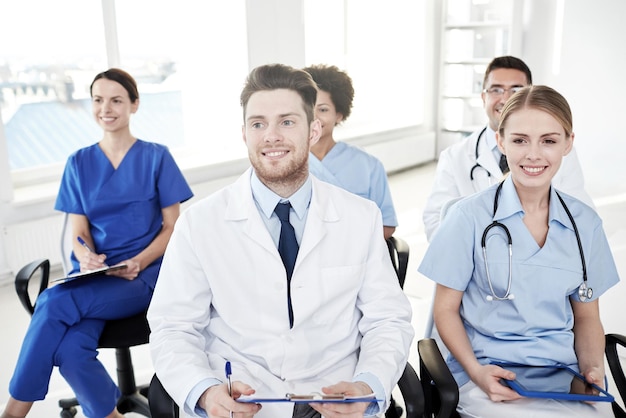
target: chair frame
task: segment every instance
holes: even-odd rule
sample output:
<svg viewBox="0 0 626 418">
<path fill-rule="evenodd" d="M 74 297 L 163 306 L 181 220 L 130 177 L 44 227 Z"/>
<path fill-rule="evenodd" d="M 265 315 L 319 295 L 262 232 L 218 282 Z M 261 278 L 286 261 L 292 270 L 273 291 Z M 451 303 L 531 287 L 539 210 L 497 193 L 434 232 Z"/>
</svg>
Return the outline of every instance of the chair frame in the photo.
<svg viewBox="0 0 626 418">
<path fill-rule="evenodd" d="M 149 339 L 149 330 L 145 311 L 135 316 L 118 320 L 107 321 L 99 341 L 99 348 L 115 348 L 116 352 L 117 380 L 121 395 L 118 401 L 117 407 L 120 413 L 134 412 L 150 418 L 150 410 L 147 397 L 148 385 L 137 387 L 135 379 L 130 347 L 148 343 Z M 16 276 L 15 283 L 16 292 L 20 301 L 28 313 L 32 315 L 36 305 L 36 300 L 32 302 L 28 290 L 30 281 L 36 275 L 37 271 L 41 271 L 41 279 L 38 291 L 38 295 L 48 287 L 50 268 L 50 263 L 48 259 L 40 259 L 32 262 L 22 268 Z M 79 404 L 75 398 L 59 400 L 59 405 L 62 409 L 60 414 L 61 418 L 70 418 L 76 415 L 76 408 Z M 138 328 L 142 332 L 137 332 Z"/>
<path fill-rule="evenodd" d="M 614 381 L 619 394 L 623 402 L 626 402 L 626 379 L 617 350 L 617 346 L 626 347 L 626 336 L 618 334 L 606 334 L 605 339 L 606 337 L 605 353 L 613 381 Z M 617 402 L 613 402 L 612 405 L 613 411 L 616 418 L 626 418 L 626 413 Z"/>
<path fill-rule="evenodd" d="M 419 357 L 421 382 L 425 400 L 424 413 L 424 417 L 451 418 L 459 417 L 456 409 L 459 399 L 459 390 L 456 382 L 440 352 L 435 339 L 430 338 L 426 338 L 418 341 L 418 351 Z"/>
<path fill-rule="evenodd" d="M 418 342 L 418 350 L 420 358 L 420 374 L 425 400 L 424 417 L 433 417 L 442 418 L 459 416 L 456 410 L 459 398 L 459 392 L 458 387 L 442 356 L 435 340 L 431 338 L 424 338 Z M 626 377 L 617 350 L 617 346 L 626 347 L 626 336 L 618 334 L 606 334 L 605 353 L 610 372 L 622 402 L 626 401 Z M 626 418 L 626 412 L 615 400 L 612 404 L 613 413 L 616 418 Z"/>
</svg>

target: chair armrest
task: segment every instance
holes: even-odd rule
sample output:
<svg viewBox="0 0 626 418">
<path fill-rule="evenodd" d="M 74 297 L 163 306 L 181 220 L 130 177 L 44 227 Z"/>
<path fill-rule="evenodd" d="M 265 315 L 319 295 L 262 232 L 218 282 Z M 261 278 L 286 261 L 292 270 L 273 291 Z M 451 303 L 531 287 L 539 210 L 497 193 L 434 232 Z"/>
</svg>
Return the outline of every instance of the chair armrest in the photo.
<svg viewBox="0 0 626 418">
<path fill-rule="evenodd" d="M 622 401 L 626 401 L 626 378 L 617 351 L 617 345 L 624 347 L 626 347 L 626 336 L 617 334 L 606 334 L 606 341 L 605 352 L 612 377 L 620 395 Z"/>
<path fill-rule="evenodd" d="M 150 383 L 148 395 L 151 417 L 154 418 L 179 418 L 179 410 L 177 405 L 162 385 L 156 374 L 154 374 Z"/>
<path fill-rule="evenodd" d="M 414 369 L 408 362 L 398 383 L 398 385 L 404 401 L 406 412 L 406 418 L 418 418 L 423 416 L 424 404 L 424 393 L 419 379 Z"/>
<path fill-rule="evenodd" d="M 37 296 L 47 288 L 49 279 L 50 263 L 48 259 L 40 259 L 32 262 L 22 268 L 17 274 L 15 280 L 15 286 L 16 292 L 20 301 L 29 314 L 33 314 L 36 302 L 32 304 L 28 291 L 29 283 L 37 271 L 41 271 L 39 290 Z"/>
<path fill-rule="evenodd" d="M 420 374 L 425 400 L 425 416 L 432 416 L 433 412 L 438 414 L 435 416 L 444 418 L 455 416 L 459 397 L 459 392 L 457 384 L 447 366 L 434 339 L 428 338 L 418 341 L 418 350 L 420 361 Z M 439 411 L 437 412 L 437 399 L 439 402 Z"/>
</svg>

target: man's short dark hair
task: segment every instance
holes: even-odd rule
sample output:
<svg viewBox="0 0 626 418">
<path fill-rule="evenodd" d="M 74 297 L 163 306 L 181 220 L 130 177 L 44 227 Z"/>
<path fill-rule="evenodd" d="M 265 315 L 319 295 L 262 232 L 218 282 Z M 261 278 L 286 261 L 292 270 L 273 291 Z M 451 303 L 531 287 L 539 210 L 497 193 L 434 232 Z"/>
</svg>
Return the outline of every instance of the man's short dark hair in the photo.
<svg viewBox="0 0 626 418">
<path fill-rule="evenodd" d="M 487 80 L 490 73 L 495 70 L 503 68 L 506 69 L 513 69 L 518 70 L 522 72 L 526 75 L 527 83 L 528 85 L 532 85 L 532 76 L 531 71 L 527 65 L 520 59 L 516 57 L 510 56 L 501 56 L 493 59 L 488 65 L 485 72 L 483 83 L 483 88 L 486 88 Z"/>
<path fill-rule="evenodd" d="M 248 76 L 244 87 L 240 96 L 240 102 L 243 108 L 244 120 L 245 118 L 246 106 L 251 96 L 258 91 L 267 91 L 281 89 L 294 90 L 302 99 L 306 116 L 309 123 L 314 120 L 314 112 L 317 96 L 317 90 L 316 85 L 309 74 L 305 71 L 281 64 L 270 64 L 260 66 L 253 69 Z"/>
</svg>

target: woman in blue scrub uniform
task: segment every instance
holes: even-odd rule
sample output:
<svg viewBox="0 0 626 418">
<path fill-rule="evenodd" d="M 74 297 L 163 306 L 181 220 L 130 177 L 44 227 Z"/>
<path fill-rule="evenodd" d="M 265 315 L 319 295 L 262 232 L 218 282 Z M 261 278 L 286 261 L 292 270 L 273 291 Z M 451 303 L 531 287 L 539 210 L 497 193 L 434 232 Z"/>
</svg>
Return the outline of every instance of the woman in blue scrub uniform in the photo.
<svg viewBox="0 0 626 418">
<path fill-rule="evenodd" d="M 459 386 L 460 396 L 458 410 L 462 417 L 579 417 L 612 416 L 610 402 L 588 403 L 550 399 L 524 398 L 501 383 L 500 379 L 514 379 L 513 373 L 491 363 L 495 361 L 535 365 L 565 364 L 579 371 L 590 382 L 604 387 L 604 332 L 599 315 L 598 297 L 620 280 L 600 219 L 593 209 L 578 200 L 551 187 L 551 181 L 561 164 L 562 158 L 570 152 L 574 138 L 571 112 L 567 101 L 557 92 L 546 86 L 530 86 L 514 94 L 504 106 L 496 136 L 499 148 L 509 161 L 510 175 L 502 183 L 459 201 L 449 211 L 432 241 L 419 268 L 420 272 L 437 283 L 434 304 L 434 320 L 441 337 L 451 354 L 447 362 Z"/>
<path fill-rule="evenodd" d="M 334 141 L 333 132 L 335 127 L 350 117 L 354 93 L 351 79 L 348 74 L 340 70 L 336 66 L 314 65 L 303 69 L 311 75 L 317 85 L 318 92 L 315 110 L 315 116 L 322 123 L 322 135 L 317 143 L 312 146 L 309 161 L 309 169 L 311 173 L 321 180 L 335 185 L 360 196 L 375 202 L 382 212 L 385 239 L 391 237 L 398 224 L 385 169 L 380 160 L 358 147 L 342 142 Z"/>
<path fill-rule="evenodd" d="M 86 417 L 122 417 L 115 407 L 120 391 L 96 357 L 99 337 L 106 321 L 132 316 L 145 310 L 149 304 L 159 271 L 163 254 L 180 211 L 180 204 L 194 195 L 166 146 L 140 140 L 132 135 L 129 128 L 130 116 L 138 110 L 139 96 L 135 80 L 125 71 L 113 68 L 97 75 L 90 87 L 93 117 L 103 130 L 103 137 L 98 143 L 79 150 L 68 159 L 54 209 L 69 213 L 74 246 L 72 256 L 73 272 L 95 269 L 124 262 L 128 268 L 103 275 L 50 287 L 39 296 L 29 328 L 26 334 L 9 389 L 11 396 L 1 417 L 25 417 L 34 401 L 45 399 L 52 370 L 55 365 L 72 388 Z M 77 237 L 81 237 L 93 252 L 80 244 Z"/>
</svg>

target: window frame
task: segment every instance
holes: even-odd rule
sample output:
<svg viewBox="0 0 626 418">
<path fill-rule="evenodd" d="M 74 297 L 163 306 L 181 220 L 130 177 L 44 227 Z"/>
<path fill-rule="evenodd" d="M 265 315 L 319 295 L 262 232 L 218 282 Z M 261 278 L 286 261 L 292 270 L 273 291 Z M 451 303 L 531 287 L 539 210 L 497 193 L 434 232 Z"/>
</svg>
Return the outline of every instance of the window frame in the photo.
<svg viewBox="0 0 626 418">
<path fill-rule="evenodd" d="M 2 191 L 0 198 L 5 202 L 15 202 L 18 206 L 33 201 L 51 200 L 55 196 L 65 163 L 61 162 L 44 166 L 15 170 L 10 169 L 8 152 L 4 135 L 4 125 L 0 129 L 0 170 Z M 304 52 L 295 47 L 295 52 L 285 53 L 286 48 L 278 48 L 267 45 L 267 38 L 262 39 L 254 35 L 265 30 L 266 26 L 261 26 L 253 20 L 247 21 L 249 49 L 253 52 L 248 54 L 250 68 L 265 62 L 283 62 L 296 66 L 304 66 Z M 115 8 L 116 0 L 101 0 L 106 52 L 109 67 L 119 66 L 121 61 Z M 246 159 L 237 159 L 213 164 L 198 166 L 180 166 L 184 173 L 189 172 L 196 181 L 213 181 L 216 176 L 200 172 L 229 174 L 239 169 Z M 400 129 L 415 135 L 428 134 L 433 131 L 434 121 L 433 113 L 430 106 L 432 94 L 432 84 L 424 82 L 425 87 L 423 124 L 414 126 L 406 126 Z M 356 136 L 344 137 L 340 131 L 337 136 L 347 142 L 366 147 L 399 137 L 397 128 L 382 132 L 376 132 L 375 135 L 357 132 Z M 288 0 L 267 0 L 277 5 L 289 5 L 291 14 L 303 13 L 303 0 L 296 1 Z M 425 81 L 431 74 L 436 61 L 432 50 L 427 44 L 424 56 L 426 70 L 424 76 Z M 245 0 L 248 15 L 261 12 L 270 13 L 260 8 L 258 0 Z M 431 27 L 426 29 L 425 38 L 438 31 L 437 20 L 424 16 L 424 22 Z M 436 12 L 435 0 L 424 0 L 426 13 Z M 233 170 L 227 168 L 232 162 Z M 175 148 L 172 153 L 178 158 Z M 216 171 L 213 167 L 220 167 Z M 432 154 L 429 159 L 435 158 Z"/>
</svg>

